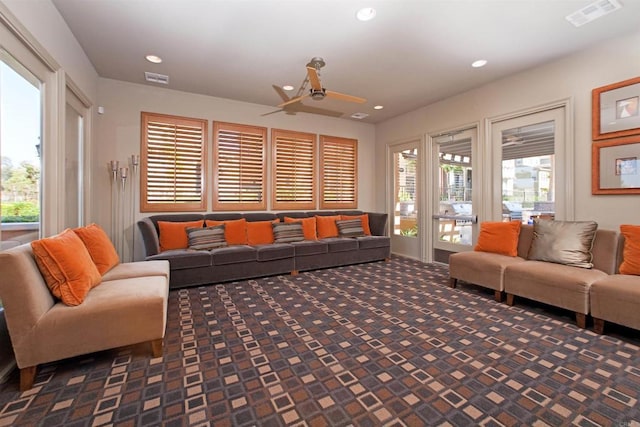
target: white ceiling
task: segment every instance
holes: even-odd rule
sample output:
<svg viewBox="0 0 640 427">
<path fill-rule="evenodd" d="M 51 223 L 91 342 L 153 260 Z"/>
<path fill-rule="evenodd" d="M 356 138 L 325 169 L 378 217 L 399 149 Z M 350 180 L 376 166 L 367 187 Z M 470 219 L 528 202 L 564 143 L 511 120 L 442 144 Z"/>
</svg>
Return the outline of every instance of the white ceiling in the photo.
<svg viewBox="0 0 640 427">
<path fill-rule="evenodd" d="M 330 90 L 367 98 L 367 104 L 357 104 L 327 99 L 321 101 L 305 100 L 305 104 L 344 112 L 347 119 L 352 113 L 361 112 L 371 115 L 364 122 L 375 123 L 583 49 L 595 43 L 640 29 L 640 0 L 619 0 L 623 8 L 579 28 L 566 21 L 565 16 L 589 4 L 591 0 L 176 0 L 53 0 L 101 77 L 145 84 L 144 71 L 167 74 L 171 79 L 167 88 L 272 106 L 283 102 L 272 86 L 290 84 L 298 88 L 306 75 L 305 65 L 315 55 L 324 58 L 326 65 L 321 72 L 322 85 Z M 368 22 L 356 21 L 355 14 L 360 7 L 375 7 L 377 18 Z M 151 52 L 164 58 L 163 64 L 151 64 L 143 58 Z M 484 68 L 474 69 L 469 64 L 480 57 L 490 62 Z M 372 109 L 377 104 L 385 106 L 381 111 Z"/>
</svg>

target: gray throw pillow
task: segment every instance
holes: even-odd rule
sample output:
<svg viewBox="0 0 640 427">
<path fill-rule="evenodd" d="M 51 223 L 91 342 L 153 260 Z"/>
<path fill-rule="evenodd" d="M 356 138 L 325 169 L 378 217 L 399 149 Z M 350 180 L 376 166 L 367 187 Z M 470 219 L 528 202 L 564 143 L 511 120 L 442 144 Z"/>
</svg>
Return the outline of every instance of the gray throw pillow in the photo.
<svg viewBox="0 0 640 427">
<path fill-rule="evenodd" d="M 224 233 L 225 225 L 212 226 L 212 227 L 199 228 L 192 227 L 186 229 L 188 240 L 189 249 L 200 250 L 207 250 L 227 246 Z"/>
<path fill-rule="evenodd" d="M 597 223 L 593 221 L 581 221 L 575 222 L 569 221 L 539 220 L 534 221 L 534 233 L 532 243 L 528 255 L 528 259 L 550 262 L 585 268 L 592 268 L 592 246 L 597 228 Z"/>
<path fill-rule="evenodd" d="M 288 243 L 300 241 L 304 241 L 304 236 L 303 232 L 302 223 L 298 222 L 294 222 L 292 223 L 273 223 L 272 228 L 273 226 L 274 242 L 277 243 Z"/>
<path fill-rule="evenodd" d="M 338 228 L 340 238 L 341 237 L 360 237 L 365 235 L 362 225 L 362 221 L 359 217 L 358 219 L 342 220 L 337 220 L 336 224 Z"/>
</svg>

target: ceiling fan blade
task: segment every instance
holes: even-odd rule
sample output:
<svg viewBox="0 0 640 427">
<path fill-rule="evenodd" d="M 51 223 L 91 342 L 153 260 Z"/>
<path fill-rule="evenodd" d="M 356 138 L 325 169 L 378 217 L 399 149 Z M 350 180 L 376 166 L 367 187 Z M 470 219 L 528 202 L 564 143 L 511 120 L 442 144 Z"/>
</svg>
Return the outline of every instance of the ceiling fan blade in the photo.
<svg viewBox="0 0 640 427">
<path fill-rule="evenodd" d="M 272 86 L 274 89 L 282 99 L 285 102 L 289 101 L 290 99 L 289 97 L 281 87 L 276 85 L 272 85 Z"/>
<path fill-rule="evenodd" d="M 309 94 L 293 98 L 285 102 L 278 105 L 278 107 L 282 108 L 283 107 L 300 101 L 310 95 L 307 95 Z"/>
<path fill-rule="evenodd" d="M 317 90 L 322 90 L 322 88 L 319 77 L 317 71 L 314 67 L 309 67 L 308 65 L 307 70 L 307 72 L 312 89 Z"/>
<path fill-rule="evenodd" d="M 281 112 L 286 111 L 283 109 L 277 109 L 279 110 L 275 110 L 267 113 L 261 114 L 261 116 L 265 116 Z"/>
<path fill-rule="evenodd" d="M 294 110 L 298 112 L 302 112 L 307 113 L 323 115 L 333 117 L 341 117 L 344 113 L 337 111 L 330 110 L 316 107 L 309 106 L 302 104 L 300 104 L 295 106 Z"/>
<path fill-rule="evenodd" d="M 336 99 L 339 99 L 345 101 L 359 103 L 365 103 L 367 100 L 364 98 L 349 95 L 327 90 L 326 92 L 326 96 Z"/>
</svg>

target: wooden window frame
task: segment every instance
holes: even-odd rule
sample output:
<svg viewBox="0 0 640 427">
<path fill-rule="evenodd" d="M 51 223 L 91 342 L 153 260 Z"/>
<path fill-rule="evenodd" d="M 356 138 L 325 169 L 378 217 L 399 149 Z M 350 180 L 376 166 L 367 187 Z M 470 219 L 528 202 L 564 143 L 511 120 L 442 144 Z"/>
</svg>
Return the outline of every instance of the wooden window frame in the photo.
<svg viewBox="0 0 640 427">
<path fill-rule="evenodd" d="M 358 184 L 357 180 L 358 174 L 358 141 L 355 139 L 321 135 L 320 138 L 320 209 L 357 209 L 358 203 Z M 340 192 L 345 191 L 340 179 L 333 177 L 327 180 L 327 173 L 334 174 L 339 171 L 344 175 L 346 182 L 348 176 L 352 176 L 351 197 L 346 200 L 341 200 L 327 197 L 329 182 L 332 181 L 340 187 Z M 339 146 L 348 147 L 353 154 L 351 166 L 343 167 L 337 164 L 330 164 L 334 161 L 329 156 L 329 150 L 334 150 Z"/>
<path fill-rule="evenodd" d="M 207 207 L 207 160 L 208 120 L 146 112 L 141 112 L 141 133 L 140 186 L 141 190 L 140 195 L 140 212 L 167 212 L 206 211 Z M 195 129 L 199 128 L 201 133 L 200 141 L 200 165 L 201 163 L 199 190 L 200 197 L 198 202 L 182 202 L 176 201 L 164 203 L 160 202 L 149 202 L 148 198 L 149 184 L 149 150 L 148 129 L 149 123 L 155 122 L 173 126 L 181 126 Z"/>
<path fill-rule="evenodd" d="M 213 210 L 220 211 L 233 211 L 266 210 L 267 201 L 266 170 L 267 166 L 266 162 L 267 142 L 267 128 L 256 126 L 223 122 L 214 122 L 213 127 L 213 156 L 214 162 L 213 185 Z M 260 160 L 261 164 L 260 185 L 258 191 L 261 196 L 261 200 L 237 201 L 224 201 L 220 199 L 223 194 L 221 192 L 221 168 L 220 155 L 221 144 L 220 137 L 221 131 L 226 132 L 250 135 L 247 140 L 261 141 L 262 149 Z M 241 182 L 239 186 L 240 191 L 243 191 L 243 185 Z M 248 170 L 248 174 L 255 173 L 255 166 L 254 171 Z M 242 165 L 242 158 L 239 163 Z"/>
<path fill-rule="evenodd" d="M 315 210 L 317 205 L 316 187 L 317 177 L 317 134 L 277 129 L 271 129 L 271 136 L 272 169 L 271 204 L 273 210 Z M 286 201 L 280 200 L 280 189 L 292 193 L 291 198 Z M 303 200 L 297 200 L 299 196 Z"/>
</svg>

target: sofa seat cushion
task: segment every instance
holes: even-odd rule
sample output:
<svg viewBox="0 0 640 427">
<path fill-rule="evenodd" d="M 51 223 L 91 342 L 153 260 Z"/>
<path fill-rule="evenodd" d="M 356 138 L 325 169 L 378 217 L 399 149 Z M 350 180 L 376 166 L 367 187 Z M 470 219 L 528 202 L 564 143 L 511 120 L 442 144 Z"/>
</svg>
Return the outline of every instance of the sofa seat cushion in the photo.
<svg viewBox="0 0 640 427">
<path fill-rule="evenodd" d="M 367 236 L 359 237 L 356 239 L 358 243 L 359 248 L 363 249 L 382 248 L 390 246 L 390 238 L 386 236 L 375 236 L 369 235 Z"/>
<path fill-rule="evenodd" d="M 328 243 L 324 241 L 318 241 L 306 240 L 304 241 L 291 243 L 294 249 L 295 256 L 303 256 L 325 254 L 329 251 L 328 247 Z"/>
<path fill-rule="evenodd" d="M 523 258 L 478 251 L 469 251 L 452 254 L 449 258 L 449 270 L 451 278 L 457 279 L 498 291 L 505 291 L 503 276 L 506 267 L 513 264 L 526 262 Z"/>
<path fill-rule="evenodd" d="M 590 291 L 590 301 L 591 315 L 595 318 L 601 319 L 636 329 L 640 329 L 640 311 L 637 306 L 640 304 L 640 276 L 617 274 L 607 276 L 594 282 L 591 286 Z"/>
<path fill-rule="evenodd" d="M 354 238 L 341 238 L 326 238 L 321 240 L 327 243 L 328 247 L 328 251 L 331 253 L 333 252 L 358 251 L 358 241 Z"/>
<path fill-rule="evenodd" d="M 257 252 L 257 261 L 266 261 L 290 258 L 294 258 L 294 248 L 291 244 L 283 243 L 276 243 L 272 244 L 258 245 L 254 246 Z"/>
<path fill-rule="evenodd" d="M 203 267 L 207 267 L 212 265 L 211 254 L 207 251 L 199 251 L 188 249 L 177 249 L 173 250 L 165 251 L 158 254 L 146 258 L 146 260 L 169 260 L 171 270 L 176 270 Z"/>
<path fill-rule="evenodd" d="M 589 289 L 592 283 L 607 276 L 607 274 L 597 269 L 588 269 L 547 262 L 530 260 L 525 262 L 509 265 L 506 269 L 504 275 L 505 291 L 509 294 L 520 296 L 536 301 L 584 314 L 589 313 Z"/>
<path fill-rule="evenodd" d="M 210 251 L 212 258 L 213 265 L 222 265 L 240 263 L 255 261 L 257 260 L 257 248 L 246 245 L 234 245 L 229 247 L 214 249 Z"/>
<path fill-rule="evenodd" d="M 161 276 L 169 278 L 170 270 L 169 262 L 165 260 L 154 260 L 156 261 L 135 262 L 121 263 L 110 270 L 101 278 L 103 282 L 114 280 L 154 276 Z"/>
</svg>

